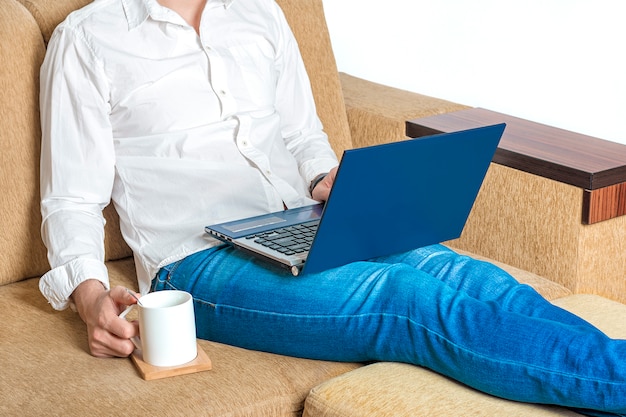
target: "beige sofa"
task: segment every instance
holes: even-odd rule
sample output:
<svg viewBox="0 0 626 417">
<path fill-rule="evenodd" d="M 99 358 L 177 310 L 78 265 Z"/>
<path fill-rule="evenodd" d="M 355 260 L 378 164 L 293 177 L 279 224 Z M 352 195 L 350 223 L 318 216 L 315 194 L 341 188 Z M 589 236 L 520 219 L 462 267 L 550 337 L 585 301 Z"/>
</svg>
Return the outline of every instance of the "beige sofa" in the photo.
<svg viewBox="0 0 626 417">
<path fill-rule="evenodd" d="M 452 415 L 510 416 L 575 415 L 561 408 L 514 403 L 484 395 L 419 367 L 393 363 L 359 364 L 305 360 L 246 350 L 207 341 L 199 342 L 214 363 L 211 371 L 144 382 L 129 359 L 97 359 L 88 354 L 86 328 L 73 311 L 54 312 L 38 291 L 38 277 L 47 270 L 46 254 L 39 235 L 38 160 L 40 137 L 38 102 L 38 73 L 52 29 L 72 10 L 86 4 L 90 0 L 0 0 L 0 101 L 0 318 L 0 415 L 144 415 L 271 416 L 427 416 Z M 280 0 L 300 43 L 312 81 L 321 117 L 337 152 L 352 146 L 403 139 L 404 120 L 465 108 L 454 103 L 388 88 L 337 73 L 320 0 Z M 626 305 L 597 295 L 573 294 L 571 289 L 527 271 L 506 266 L 520 280 L 531 284 L 554 302 L 594 322 L 614 337 L 626 337 Z M 107 256 L 112 282 L 136 288 L 131 252 L 120 237 L 115 213 L 107 208 Z M 482 194 L 489 193 L 496 179 L 519 188 L 545 180 L 493 166 Z M 471 217 L 472 225 L 481 224 L 480 213 L 486 211 L 484 194 Z M 524 204 L 497 209 L 508 211 L 510 217 L 523 216 Z M 458 241 L 466 249 L 481 237 L 473 235 Z M 603 278 L 619 282 L 626 277 L 614 275 Z M 507 239 L 506 234 L 494 234 L 490 239 Z"/>
</svg>

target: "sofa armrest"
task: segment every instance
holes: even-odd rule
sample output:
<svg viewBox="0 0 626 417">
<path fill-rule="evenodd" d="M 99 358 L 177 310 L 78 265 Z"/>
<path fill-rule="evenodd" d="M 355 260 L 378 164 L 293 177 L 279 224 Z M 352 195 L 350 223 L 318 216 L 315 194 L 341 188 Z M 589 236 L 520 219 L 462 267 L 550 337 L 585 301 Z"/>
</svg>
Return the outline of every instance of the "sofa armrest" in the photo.
<svg viewBox="0 0 626 417">
<path fill-rule="evenodd" d="M 576 293 L 595 294 L 626 303 L 626 256 L 626 216 L 622 215 L 592 224 L 584 224 L 583 219 L 585 196 L 589 190 L 551 178 L 496 163 L 492 163 L 464 230 L 461 238 L 445 243 L 452 247 L 513 266 L 549 279 Z M 469 107 L 377 84 L 344 74 L 340 74 L 354 147 L 358 147 L 406 139 L 404 121 L 467 109 Z"/>
<path fill-rule="evenodd" d="M 567 287 L 576 293 L 596 294 L 624 302 L 626 298 L 626 259 L 623 255 L 626 239 L 626 149 L 624 145 L 541 124 L 484 109 L 474 108 L 456 112 L 412 120 L 407 123 L 407 134 L 412 137 L 440 132 L 453 131 L 504 122 L 507 126 L 461 239 L 451 244 L 539 274 Z"/>
<path fill-rule="evenodd" d="M 406 139 L 405 124 L 408 120 L 465 109 L 469 107 L 448 101 L 419 94 L 375 83 L 340 72 L 340 77 L 350 128 L 353 146 L 357 148 L 365 146 Z"/>
<path fill-rule="evenodd" d="M 626 259 L 623 255 L 626 251 L 626 216 L 621 216 L 593 224 L 583 224 L 582 219 L 584 189 L 537 175 L 498 164 L 492 163 L 461 237 L 448 243 L 452 247 L 470 251 L 540 275 L 566 287 L 575 293 L 597 294 L 624 303 L 626 299 Z"/>
</svg>

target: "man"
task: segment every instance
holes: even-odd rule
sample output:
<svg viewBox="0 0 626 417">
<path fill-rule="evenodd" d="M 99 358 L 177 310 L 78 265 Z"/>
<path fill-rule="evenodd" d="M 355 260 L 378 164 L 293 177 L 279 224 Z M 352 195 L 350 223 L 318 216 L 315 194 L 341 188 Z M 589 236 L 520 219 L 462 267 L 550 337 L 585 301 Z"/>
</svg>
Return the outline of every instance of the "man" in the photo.
<svg viewBox="0 0 626 417">
<path fill-rule="evenodd" d="M 137 328 L 116 316 L 135 299 L 122 288 L 110 289 L 103 259 L 103 208 L 112 199 L 120 216 L 122 232 L 135 255 L 140 291 L 180 288 L 194 294 L 199 337 L 259 350 L 312 358 L 354 361 L 389 360 L 423 365 L 484 391 L 511 399 L 626 414 L 626 341 L 611 340 L 583 320 L 555 307 L 496 267 L 458 255 L 438 245 L 298 277 L 256 261 L 204 235 L 204 225 L 326 200 L 338 165 L 316 113 L 308 80 L 296 43 L 278 6 L 269 0 L 99 0 L 73 14 L 54 32 L 42 70 L 42 230 L 52 269 L 41 278 L 40 290 L 58 310 L 73 303 L 88 327 L 91 353 L 97 356 L 129 356 L 134 346 L 128 339 L 137 334 Z"/>
</svg>

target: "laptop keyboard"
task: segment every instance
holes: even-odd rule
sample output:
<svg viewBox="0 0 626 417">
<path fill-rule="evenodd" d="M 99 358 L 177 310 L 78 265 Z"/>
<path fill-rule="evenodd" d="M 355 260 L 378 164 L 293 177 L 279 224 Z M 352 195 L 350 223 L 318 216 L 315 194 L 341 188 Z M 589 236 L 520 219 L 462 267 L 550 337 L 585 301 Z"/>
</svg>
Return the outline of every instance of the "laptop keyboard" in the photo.
<svg viewBox="0 0 626 417">
<path fill-rule="evenodd" d="M 279 252 L 285 255 L 293 255 L 299 253 L 306 252 L 309 250 L 315 235 L 319 221 L 317 221 L 295 225 L 277 229 L 270 231 L 257 234 L 245 237 L 248 239 L 254 239 L 254 242 Z"/>
</svg>

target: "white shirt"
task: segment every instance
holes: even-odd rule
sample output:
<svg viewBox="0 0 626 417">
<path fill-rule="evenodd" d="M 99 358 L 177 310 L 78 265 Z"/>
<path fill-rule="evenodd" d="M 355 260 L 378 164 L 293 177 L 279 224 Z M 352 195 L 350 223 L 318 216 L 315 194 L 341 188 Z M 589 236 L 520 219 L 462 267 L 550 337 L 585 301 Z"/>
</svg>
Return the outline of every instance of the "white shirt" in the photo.
<svg viewBox="0 0 626 417">
<path fill-rule="evenodd" d="M 134 252 L 140 290 L 146 292 L 155 273 L 163 266 L 218 243 L 204 234 L 205 225 L 249 216 L 313 203 L 307 191 L 310 180 L 338 164 L 317 116 L 308 79 L 296 43 L 279 7 L 273 0 L 208 0 L 203 13 L 199 34 L 176 13 L 159 5 L 156 0 L 98 0 L 70 15 L 53 33 L 41 71 L 42 153 L 41 162 L 42 234 L 52 269 L 40 279 L 40 290 L 56 310 L 68 307 L 71 292 L 86 279 L 95 278 L 110 288 L 104 258 L 102 210 L 112 199 L 120 216 L 122 234 Z"/>
</svg>

